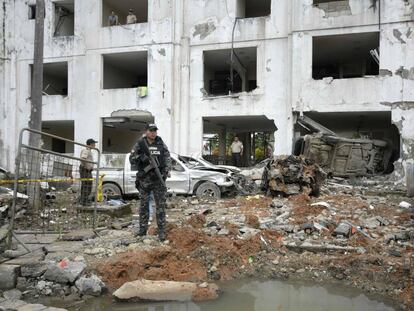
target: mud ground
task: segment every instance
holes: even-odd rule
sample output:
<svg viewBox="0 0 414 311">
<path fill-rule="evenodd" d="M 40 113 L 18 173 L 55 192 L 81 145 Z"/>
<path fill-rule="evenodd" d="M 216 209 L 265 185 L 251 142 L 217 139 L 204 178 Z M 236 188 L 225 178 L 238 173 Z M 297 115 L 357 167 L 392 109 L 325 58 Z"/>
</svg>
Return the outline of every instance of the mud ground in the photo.
<svg viewBox="0 0 414 311">
<path fill-rule="evenodd" d="M 186 281 L 200 282 L 209 281 L 222 281 L 245 278 L 293 280 L 303 280 L 321 284 L 336 282 L 359 289 L 368 294 L 379 295 L 396 303 L 398 310 L 414 310 L 414 209 L 403 209 L 398 206 L 402 200 L 414 203 L 400 194 L 388 194 L 385 189 L 372 193 L 360 188 L 339 187 L 333 190 L 329 188 L 324 189 L 321 196 L 317 198 L 300 195 L 287 198 L 273 198 L 260 195 L 221 200 L 214 202 L 202 202 L 196 199 L 177 199 L 168 211 L 168 242 L 162 243 L 157 241 L 154 223 L 149 231 L 149 236 L 142 238 L 134 238 L 133 233 L 136 228 L 132 227 L 119 231 L 109 230 L 101 232 L 101 237 L 84 244 L 83 252 L 90 268 L 96 272 L 112 291 L 125 282 L 138 279 Z M 349 237 L 333 236 L 333 232 L 339 223 L 348 220 L 359 227 L 372 238 L 367 238 L 355 229 Z M 325 230 L 304 230 L 304 225 L 321 222 L 327 226 Z M 342 247 L 334 250 L 332 246 Z"/>
</svg>

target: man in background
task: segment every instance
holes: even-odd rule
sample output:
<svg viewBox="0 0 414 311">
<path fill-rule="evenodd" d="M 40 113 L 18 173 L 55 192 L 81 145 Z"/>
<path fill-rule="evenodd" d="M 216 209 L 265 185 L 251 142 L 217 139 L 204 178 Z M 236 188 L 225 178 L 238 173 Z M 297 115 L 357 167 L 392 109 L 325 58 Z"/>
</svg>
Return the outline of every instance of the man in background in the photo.
<svg viewBox="0 0 414 311">
<path fill-rule="evenodd" d="M 133 10 L 131 9 L 129 9 L 129 14 L 127 16 L 126 20 L 126 24 L 133 24 L 137 23 L 137 18 L 135 14 L 133 14 Z"/>
<path fill-rule="evenodd" d="M 82 159 L 79 169 L 81 181 L 81 189 L 80 204 L 84 206 L 90 205 L 89 197 L 91 193 L 92 189 L 92 173 L 94 166 L 93 161 L 93 157 L 91 149 L 96 148 L 96 143 L 98 142 L 91 138 L 86 141 L 87 147 L 82 150 L 80 154 L 80 158 Z"/>
<path fill-rule="evenodd" d="M 111 26 L 115 26 L 119 24 L 118 19 L 118 15 L 116 15 L 114 11 L 111 11 L 111 15 L 108 18 L 108 25 Z"/>
<path fill-rule="evenodd" d="M 235 135 L 234 140 L 230 147 L 232 155 L 232 159 L 233 165 L 237 167 L 241 167 L 241 158 L 243 154 L 243 144 L 240 142 L 238 137 L 236 136 Z"/>
</svg>

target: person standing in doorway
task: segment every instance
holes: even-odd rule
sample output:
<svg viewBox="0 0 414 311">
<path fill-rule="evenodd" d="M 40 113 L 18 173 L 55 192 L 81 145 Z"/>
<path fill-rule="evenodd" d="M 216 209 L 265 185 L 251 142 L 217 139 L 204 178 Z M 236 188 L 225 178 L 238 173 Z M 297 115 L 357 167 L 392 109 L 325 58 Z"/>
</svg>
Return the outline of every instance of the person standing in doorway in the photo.
<svg viewBox="0 0 414 311">
<path fill-rule="evenodd" d="M 108 25 L 111 26 L 115 26 L 119 24 L 118 19 L 118 15 L 116 15 L 114 11 L 111 11 L 111 15 L 108 18 Z"/>
<path fill-rule="evenodd" d="M 92 173 L 94 166 L 93 161 L 93 157 L 91 149 L 96 148 L 96 143 L 98 142 L 91 138 L 86 141 L 87 147 L 82 150 L 80 154 L 80 158 L 82 159 L 81 163 L 79 167 L 81 182 L 81 189 L 80 204 L 84 206 L 89 205 L 90 203 L 89 197 L 91 193 L 92 189 Z"/>
<path fill-rule="evenodd" d="M 241 167 L 241 158 L 243 154 L 243 145 L 237 136 L 236 137 L 235 135 L 234 140 L 230 147 L 232 155 L 232 159 L 233 165 L 237 167 Z"/>
<path fill-rule="evenodd" d="M 133 24 L 137 23 L 137 18 L 135 14 L 134 14 L 132 9 L 129 9 L 129 12 L 126 19 L 126 24 Z"/>
</svg>

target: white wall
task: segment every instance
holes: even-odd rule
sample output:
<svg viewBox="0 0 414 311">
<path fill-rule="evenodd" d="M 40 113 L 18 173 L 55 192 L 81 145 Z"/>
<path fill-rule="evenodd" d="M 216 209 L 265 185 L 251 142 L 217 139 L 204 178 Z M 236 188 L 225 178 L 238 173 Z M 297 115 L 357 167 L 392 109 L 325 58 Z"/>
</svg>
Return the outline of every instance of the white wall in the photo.
<svg viewBox="0 0 414 311">
<path fill-rule="evenodd" d="M 202 146 L 202 117 L 214 116 L 264 115 L 274 120 L 278 130 L 275 135 L 275 153 L 291 153 L 294 112 L 309 111 L 331 112 L 340 111 L 392 111 L 392 117 L 402 134 L 405 162 L 413 158 L 414 135 L 412 102 L 414 102 L 414 62 L 413 47 L 414 23 L 407 21 L 414 19 L 414 0 L 382 1 L 381 52 L 381 75 L 377 77 L 315 82 L 312 78 L 312 36 L 378 31 L 378 12 L 370 8 L 371 0 L 350 0 L 350 14 L 328 17 L 324 11 L 311 5 L 312 0 L 272 0 L 272 16 L 238 20 L 234 35 L 234 47 L 257 47 L 257 89 L 250 93 L 242 93 L 237 96 L 206 99 L 201 91 L 204 87 L 203 54 L 205 50 L 231 48 L 232 34 L 237 0 L 149 0 L 148 23 L 102 28 L 102 2 L 98 0 L 75 0 L 75 37 L 53 37 L 53 6 L 51 0 L 46 0 L 45 41 L 45 62 L 68 61 L 68 97 L 54 96 L 44 97 L 43 116 L 44 121 L 63 120 L 75 120 L 75 139 L 82 142 L 91 137 L 102 141 L 101 119 L 119 110 L 144 110 L 152 113 L 163 137 L 173 151 L 189 154 L 200 151 Z M 0 63 L 0 146 L 3 150 L 0 159 L 0 165 L 12 167 L 19 130 L 27 125 L 30 105 L 28 98 L 30 93 L 29 65 L 33 57 L 34 20 L 27 20 L 27 4 L 23 1 L 6 1 L 7 19 L 5 24 L 6 50 Z M 103 69 L 102 54 L 129 52 L 148 49 L 148 97 L 139 98 L 135 89 L 102 90 Z"/>
</svg>

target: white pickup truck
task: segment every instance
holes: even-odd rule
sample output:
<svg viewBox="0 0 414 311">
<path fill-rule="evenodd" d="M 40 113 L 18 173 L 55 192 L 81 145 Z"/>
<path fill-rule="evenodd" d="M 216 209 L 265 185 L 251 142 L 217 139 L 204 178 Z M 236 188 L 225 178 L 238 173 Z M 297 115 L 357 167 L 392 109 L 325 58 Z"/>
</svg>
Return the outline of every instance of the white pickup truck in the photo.
<svg viewBox="0 0 414 311">
<path fill-rule="evenodd" d="M 177 154 L 171 153 L 172 165 L 171 176 L 166 181 L 168 192 L 183 195 L 195 195 L 198 197 L 203 197 L 207 196 L 216 198 L 220 198 L 223 193 L 230 191 L 234 188 L 234 183 L 228 174 L 211 170 L 193 168 L 181 160 Z M 117 161 L 111 161 L 114 163 L 118 163 L 118 165 L 110 165 L 110 167 L 101 167 L 100 174 L 104 174 L 103 183 L 103 192 L 106 197 L 139 194 L 135 187 L 136 171 L 131 170 L 131 166 L 129 162 L 129 154 L 124 155 L 116 155 Z"/>
</svg>

